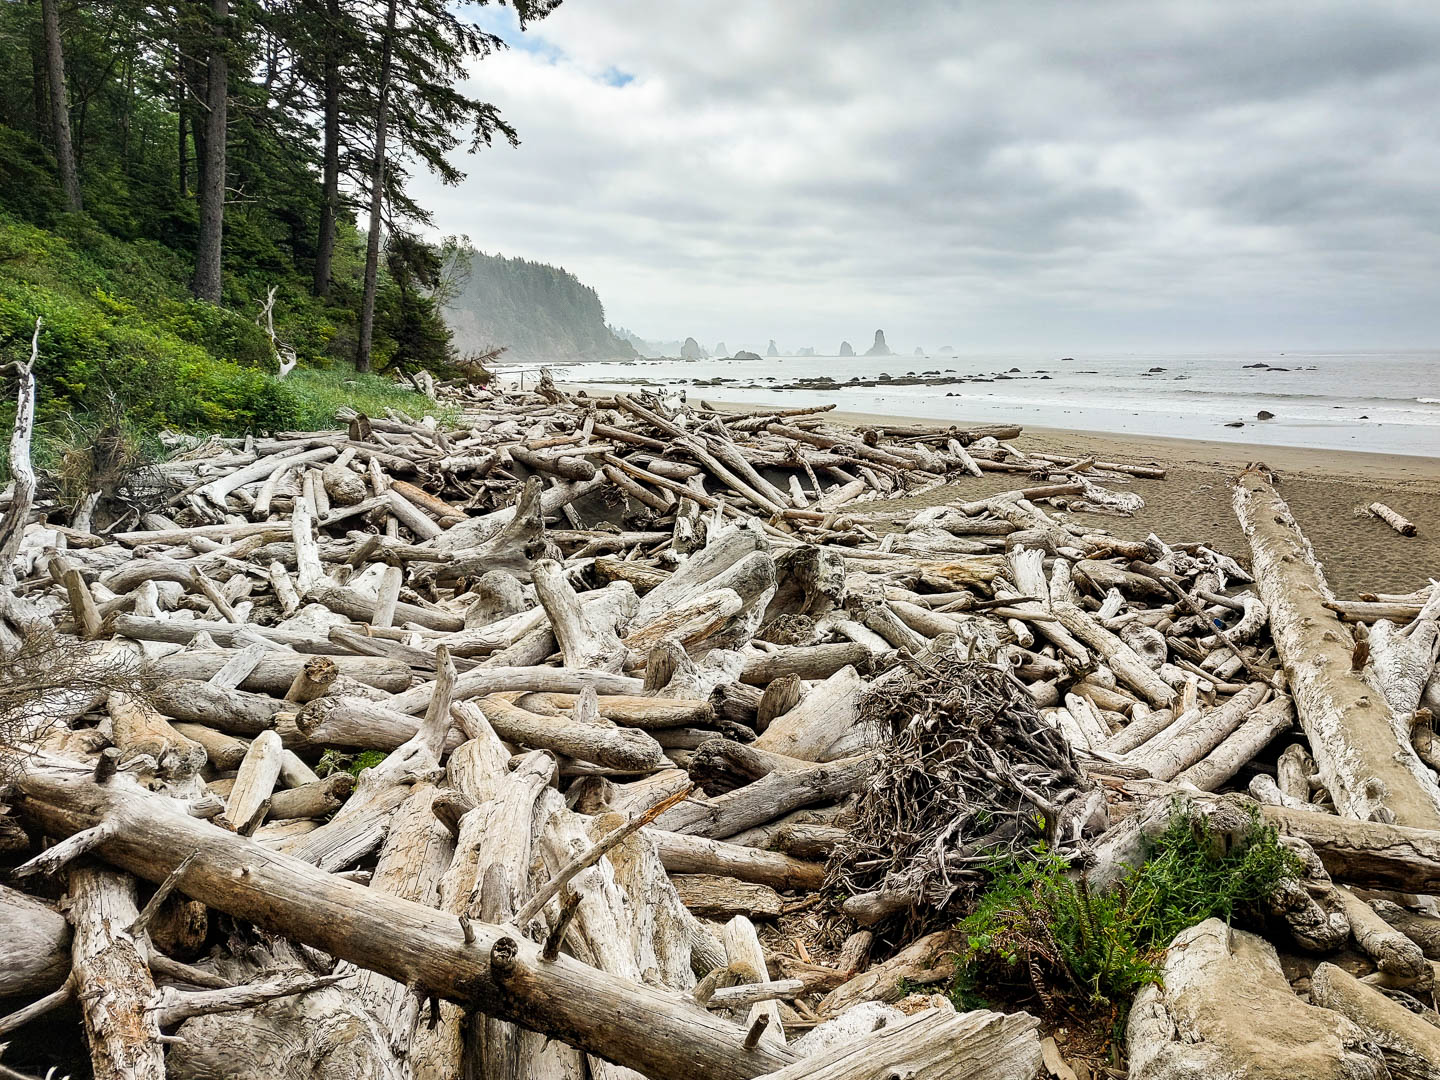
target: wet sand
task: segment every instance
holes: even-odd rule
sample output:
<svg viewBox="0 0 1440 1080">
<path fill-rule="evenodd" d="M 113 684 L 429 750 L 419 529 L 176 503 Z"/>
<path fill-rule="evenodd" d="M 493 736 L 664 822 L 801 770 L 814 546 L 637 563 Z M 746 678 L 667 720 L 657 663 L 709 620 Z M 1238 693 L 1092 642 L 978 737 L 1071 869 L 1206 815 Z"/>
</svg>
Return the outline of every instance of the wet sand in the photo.
<svg viewBox="0 0 1440 1080">
<path fill-rule="evenodd" d="M 1141 493 L 1147 506 L 1132 518 L 1097 515 L 1075 515 L 1121 536 L 1140 538 L 1151 532 L 1172 543 L 1206 542 L 1248 564 L 1249 552 L 1230 505 L 1230 482 L 1249 462 L 1262 461 L 1281 478 L 1280 488 L 1323 563 L 1335 594 L 1352 598 L 1366 592 L 1409 592 L 1440 576 L 1440 460 L 1422 457 L 1129 436 L 1027 427 L 1015 444 L 1020 448 L 1136 464 L 1159 464 L 1169 469 L 1165 481 L 1137 479 L 1123 488 Z M 1016 474 L 987 473 L 983 478 L 965 478 L 911 502 L 918 507 L 972 499 L 1017 486 Z M 1382 501 L 1417 524 L 1419 536 L 1406 539 L 1362 510 L 1373 501 Z M 837 411 L 826 414 L 829 421 L 856 426 L 945 423 L 932 420 Z M 715 408 L 743 412 L 754 406 L 716 404 Z"/>
</svg>

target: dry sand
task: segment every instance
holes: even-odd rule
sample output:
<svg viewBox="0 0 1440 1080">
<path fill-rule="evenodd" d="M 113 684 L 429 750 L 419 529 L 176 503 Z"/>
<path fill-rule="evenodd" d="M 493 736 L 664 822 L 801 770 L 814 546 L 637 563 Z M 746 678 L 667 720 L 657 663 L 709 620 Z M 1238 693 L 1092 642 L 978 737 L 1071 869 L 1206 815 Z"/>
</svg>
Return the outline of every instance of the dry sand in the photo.
<svg viewBox="0 0 1440 1080">
<path fill-rule="evenodd" d="M 1166 481 L 1136 480 L 1126 488 L 1144 496 L 1146 508 L 1130 519 L 1096 515 L 1076 515 L 1122 536 L 1142 537 L 1152 531 L 1169 543 L 1203 541 L 1248 563 L 1249 551 L 1230 506 L 1230 480 L 1250 462 L 1262 461 L 1281 477 L 1281 490 L 1322 561 L 1335 594 L 1351 598 L 1366 592 L 1411 592 L 1440 574 L 1440 460 L 1422 457 L 1277 447 L 1028 428 L 1015 443 L 1021 448 L 1139 464 L 1159 463 L 1169 470 Z M 916 500 L 916 506 L 972 499 L 1017 486 L 1015 474 L 987 473 L 984 477 L 963 479 Z M 1376 501 L 1382 501 L 1417 524 L 1419 536 L 1403 538 L 1377 519 L 1356 510 Z M 880 424 L 949 424 L 941 421 L 834 411 L 826 415 L 830 421 L 862 427 Z M 755 406 L 714 404 L 718 408 L 746 411 Z"/>
</svg>

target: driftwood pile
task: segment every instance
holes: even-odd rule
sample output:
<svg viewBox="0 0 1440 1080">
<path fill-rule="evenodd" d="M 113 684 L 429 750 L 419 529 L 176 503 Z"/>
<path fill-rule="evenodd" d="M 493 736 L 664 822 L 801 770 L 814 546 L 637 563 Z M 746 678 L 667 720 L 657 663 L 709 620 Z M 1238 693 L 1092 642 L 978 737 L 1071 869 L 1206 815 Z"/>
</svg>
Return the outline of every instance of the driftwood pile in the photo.
<svg viewBox="0 0 1440 1080">
<path fill-rule="evenodd" d="M 1134 511 L 1126 480 L 1164 470 L 1019 452 L 1014 429 L 848 431 L 812 409 L 727 414 L 626 396 L 574 397 L 545 381 L 537 394 L 461 394 L 454 423 L 349 415 L 346 430 L 200 442 L 67 514 L 16 485 L 0 535 L 0 650 L 56 649 L 55 679 L 15 680 L 0 704 L 12 764 L 0 834 L 11 869 L 0 906 L 0 1037 L 43 1064 L 26 1031 L 49 1014 L 79 1018 L 95 1077 L 292 1077 L 1021 1078 L 1075 1075 L 1027 1013 L 958 1012 L 943 996 L 960 942 L 950 928 L 997 853 L 1045 841 L 1099 886 L 1122 877 L 1181 804 L 1225 830 L 1256 805 L 1306 860 L 1309 877 L 1274 899 L 1279 950 L 1331 954 L 1337 963 L 1286 971 L 1267 940 L 1210 922 L 1187 931 L 1131 1014 L 1131 1076 L 1437 1076 L 1439 1032 L 1426 1010 L 1439 943 L 1440 798 L 1430 731 L 1439 591 L 1337 604 L 1270 479 L 1255 469 L 1235 489 L 1255 575 L 1208 546 L 1125 539 L 1067 520 L 1063 510 Z M 1016 474 L 1013 490 L 917 511 L 888 500 L 997 471 Z M 357 777 L 336 765 L 379 751 Z"/>
</svg>

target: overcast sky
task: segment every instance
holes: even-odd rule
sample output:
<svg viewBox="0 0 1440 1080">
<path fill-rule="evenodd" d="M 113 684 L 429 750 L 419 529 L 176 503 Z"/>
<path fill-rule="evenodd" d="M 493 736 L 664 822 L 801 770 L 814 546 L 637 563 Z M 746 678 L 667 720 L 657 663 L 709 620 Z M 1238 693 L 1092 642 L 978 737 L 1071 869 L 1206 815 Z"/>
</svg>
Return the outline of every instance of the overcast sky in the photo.
<svg viewBox="0 0 1440 1080">
<path fill-rule="evenodd" d="M 1203 0 L 854 3 L 840 0 L 571 0 L 521 35 L 508 9 L 481 9 L 513 48 L 475 65 L 469 91 L 498 105 L 521 134 L 519 150 L 501 146 L 467 159 L 468 180 L 457 189 L 418 179 L 439 231 L 467 233 L 479 249 L 561 264 L 598 290 L 610 320 L 655 340 L 695 335 L 703 344 L 778 341 L 783 349 L 834 350 L 842 337 L 863 348 L 881 326 L 895 349 L 1034 350 L 1435 347 L 1440 335 L 1440 2 Z"/>
</svg>

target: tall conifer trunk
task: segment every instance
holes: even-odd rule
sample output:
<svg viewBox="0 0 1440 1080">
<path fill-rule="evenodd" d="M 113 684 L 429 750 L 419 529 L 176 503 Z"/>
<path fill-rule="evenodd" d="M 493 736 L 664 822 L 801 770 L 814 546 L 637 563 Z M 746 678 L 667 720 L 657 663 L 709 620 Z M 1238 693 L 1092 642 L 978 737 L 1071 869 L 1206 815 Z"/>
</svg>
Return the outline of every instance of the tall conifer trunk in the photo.
<svg viewBox="0 0 1440 1080">
<path fill-rule="evenodd" d="M 222 237 L 226 178 L 226 136 L 228 89 L 227 26 L 229 15 L 229 0 L 212 0 L 211 11 L 212 21 L 207 66 L 206 114 L 199 193 L 200 197 L 200 217 L 193 291 L 197 298 L 218 304 L 221 298 Z"/>
<path fill-rule="evenodd" d="M 329 294 L 339 203 L 340 96 L 341 92 L 339 23 L 341 18 L 339 0 L 327 0 L 327 14 L 329 19 L 323 64 L 323 100 L 322 104 L 324 139 L 322 175 L 322 203 L 318 242 L 314 271 L 314 294 L 323 297 Z"/>
<path fill-rule="evenodd" d="M 356 371 L 366 372 L 370 371 L 375 302 L 378 283 L 378 265 L 387 143 L 388 106 L 392 64 L 392 46 L 396 17 L 396 0 L 388 0 L 386 26 L 382 47 L 371 184 L 371 198 L 362 308 L 356 357 Z"/>
<path fill-rule="evenodd" d="M 58 0 L 41 0 L 42 17 L 46 54 L 46 64 L 55 152 L 67 209 L 73 213 L 84 209 L 75 156 L 71 138 L 63 51 L 59 23 Z"/>
</svg>

